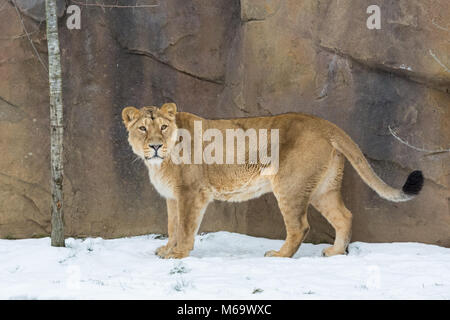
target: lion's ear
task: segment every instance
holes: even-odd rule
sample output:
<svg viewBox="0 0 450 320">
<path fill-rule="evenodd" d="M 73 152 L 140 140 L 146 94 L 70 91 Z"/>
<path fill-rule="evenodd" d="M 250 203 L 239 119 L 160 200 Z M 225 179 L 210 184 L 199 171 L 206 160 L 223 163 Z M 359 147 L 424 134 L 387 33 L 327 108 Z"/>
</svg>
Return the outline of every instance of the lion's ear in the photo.
<svg viewBox="0 0 450 320">
<path fill-rule="evenodd" d="M 128 126 L 130 122 L 136 119 L 139 115 L 139 110 L 136 108 L 132 106 L 128 106 L 122 110 L 122 118 L 124 123 L 128 130 Z"/>
<path fill-rule="evenodd" d="M 177 108 L 175 103 L 164 103 L 166 104 L 162 105 L 161 110 L 163 112 L 174 118 L 175 118 L 177 112 Z"/>
</svg>

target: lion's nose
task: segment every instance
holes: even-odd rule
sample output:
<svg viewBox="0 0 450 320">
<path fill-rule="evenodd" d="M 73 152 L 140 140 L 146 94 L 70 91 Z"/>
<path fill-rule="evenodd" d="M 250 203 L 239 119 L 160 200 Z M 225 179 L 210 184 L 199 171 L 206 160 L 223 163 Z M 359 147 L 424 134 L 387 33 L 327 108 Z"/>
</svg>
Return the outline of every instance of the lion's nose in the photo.
<svg viewBox="0 0 450 320">
<path fill-rule="evenodd" d="M 157 152 L 162 146 L 162 144 L 150 144 L 149 147 L 155 150 L 155 153 L 157 153 Z"/>
</svg>

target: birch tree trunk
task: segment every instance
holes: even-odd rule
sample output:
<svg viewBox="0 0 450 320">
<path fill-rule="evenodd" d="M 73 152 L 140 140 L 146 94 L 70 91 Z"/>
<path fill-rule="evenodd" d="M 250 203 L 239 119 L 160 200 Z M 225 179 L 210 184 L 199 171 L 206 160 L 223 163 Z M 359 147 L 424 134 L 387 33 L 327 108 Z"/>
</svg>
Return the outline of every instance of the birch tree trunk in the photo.
<svg viewBox="0 0 450 320">
<path fill-rule="evenodd" d="M 51 246 L 61 247 L 65 246 L 64 237 L 63 210 L 63 116 L 62 85 L 60 55 L 58 32 L 58 20 L 56 12 L 56 0 L 46 0 L 46 25 L 48 50 L 49 70 L 50 104 L 50 123 L 51 165 L 51 192 L 52 196 L 51 213 L 51 222 L 52 226 L 51 235 Z"/>
</svg>

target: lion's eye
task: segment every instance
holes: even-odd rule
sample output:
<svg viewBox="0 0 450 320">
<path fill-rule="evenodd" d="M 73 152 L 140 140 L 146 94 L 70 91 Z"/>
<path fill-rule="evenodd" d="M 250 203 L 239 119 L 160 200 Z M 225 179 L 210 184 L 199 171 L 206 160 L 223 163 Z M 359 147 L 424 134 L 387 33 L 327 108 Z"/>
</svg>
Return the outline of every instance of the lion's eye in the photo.
<svg viewBox="0 0 450 320">
<path fill-rule="evenodd" d="M 167 127 L 167 125 L 162 125 L 161 128 L 161 130 L 165 130 Z"/>
<path fill-rule="evenodd" d="M 146 131 L 146 127 L 142 126 L 138 128 L 140 129 L 139 130 L 146 132 L 144 131 Z"/>
</svg>

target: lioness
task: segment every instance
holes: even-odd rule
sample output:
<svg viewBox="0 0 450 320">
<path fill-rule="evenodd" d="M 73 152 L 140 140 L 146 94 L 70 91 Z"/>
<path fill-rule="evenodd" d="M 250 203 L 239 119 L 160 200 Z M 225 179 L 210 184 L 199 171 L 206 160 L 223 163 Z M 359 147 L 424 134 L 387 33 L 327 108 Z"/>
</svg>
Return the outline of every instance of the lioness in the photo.
<svg viewBox="0 0 450 320">
<path fill-rule="evenodd" d="M 351 237 L 352 214 L 343 203 L 340 191 L 345 158 L 347 158 L 366 184 L 385 199 L 396 202 L 407 201 L 419 193 L 423 185 L 423 177 L 420 171 L 412 172 L 401 190 L 393 188 L 384 183 L 374 172 L 358 147 L 345 132 L 330 122 L 311 115 L 292 113 L 266 117 L 242 118 L 223 120 L 208 120 L 186 112 L 178 112 L 175 103 L 166 103 L 160 108 L 153 106 L 140 108 L 127 107 L 122 110 L 122 118 L 128 132 L 128 140 L 134 153 L 143 159 L 148 169 L 150 180 L 156 189 L 167 200 L 169 240 L 167 244 L 157 249 L 156 254 L 163 258 L 182 258 L 188 256 L 194 245 L 194 239 L 207 206 L 213 199 L 239 202 L 258 197 L 269 192 L 274 193 L 285 222 L 287 238 L 280 250 L 266 252 L 264 256 L 293 257 L 308 232 L 307 209 L 310 203 L 325 217 L 336 231 L 334 245 L 323 250 L 323 256 L 331 256 L 345 253 Z M 175 163 L 173 156 L 176 144 L 181 142 L 178 132 L 182 128 L 194 136 L 195 122 L 200 123 L 202 130 L 213 129 L 222 134 L 229 129 L 278 129 L 279 168 L 271 171 L 268 163 L 255 163 L 217 164 Z"/>
</svg>

